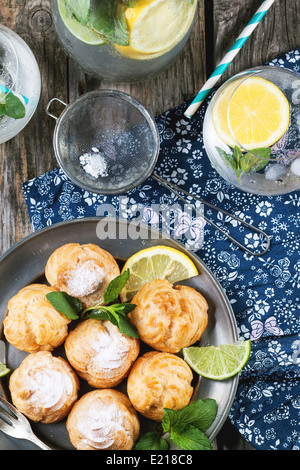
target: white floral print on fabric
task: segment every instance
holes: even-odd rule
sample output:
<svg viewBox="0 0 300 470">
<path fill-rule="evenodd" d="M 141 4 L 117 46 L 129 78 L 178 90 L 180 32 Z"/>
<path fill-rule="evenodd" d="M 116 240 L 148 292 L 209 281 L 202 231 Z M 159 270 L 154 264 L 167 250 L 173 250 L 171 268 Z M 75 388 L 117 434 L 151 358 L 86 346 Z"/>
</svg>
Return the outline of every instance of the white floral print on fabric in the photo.
<svg viewBox="0 0 300 470">
<path fill-rule="evenodd" d="M 235 313 L 241 339 L 252 339 L 252 350 L 249 362 L 241 373 L 237 393 L 229 415 L 230 420 L 239 431 L 255 448 L 265 450 L 300 450 L 300 291 L 300 261 L 299 257 L 300 239 L 300 190 L 286 195 L 265 197 L 244 193 L 235 188 L 221 178 L 212 167 L 206 155 L 202 137 L 202 124 L 206 107 L 205 103 L 190 122 L 183 118 L 188 102 L 173 109 L 167 111 L 156 118 L 161 140 L 161 150 L 156 170 L 161 176 L 212 203 L 268 232 L 271 238 L 271 250 L 263 257 L 254 257 L 242 251 L 208 223 L 204 227 L 204 246 L 197 253 L 212 271 L 221 284 L 227 295 Z M 61 169 L 57 169 L 22 184 L 33 231 L 60 221 L 83 217 L 95 216 L 99 205 L 109 203 L 118 206 L 119 198 L 92 194 L 78 188 L 66 178 Z M 122 216 L 130 219 L 133 209 L 144 208 L 143 220 L 154 225 L 159 222 L 159 215 L 150 209 L 153 204 L 171 205 L 180 203 L 175 196 L 150 178 L 137 188 L 127 193 Z M 220 213 L 214 215 L 210 209 L 205 211 L 205 215 L 221 227 L 230 227 L 250 249 L 259 245 L 260 240 L 257 234 L 250 233 L 241 225 Z M 180 221 L 178 230 L 184 235 L 193 233 L 197 239 L 200 220 L 188 218 L 183 209 L 173 215 Z M 296 50 L 272 61 L 269 65 L 289 68 L 300 74 L 300 51 Z M 186 242 L 187 248 L 196 249 L 189 236 Z"/>
</svg>

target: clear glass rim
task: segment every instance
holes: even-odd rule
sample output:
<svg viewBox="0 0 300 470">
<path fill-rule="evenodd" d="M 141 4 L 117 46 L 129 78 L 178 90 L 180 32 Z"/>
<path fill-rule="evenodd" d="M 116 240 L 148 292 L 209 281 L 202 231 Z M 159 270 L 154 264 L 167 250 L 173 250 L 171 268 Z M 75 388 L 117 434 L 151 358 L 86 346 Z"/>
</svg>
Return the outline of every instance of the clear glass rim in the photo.
<svg viewBox="0 0 300 470">
<path fill-rule="evenodd" d="M 266 159 L 254 153 L 253 151 L 246 148 L 237 140 L 232 129 L 230 122 L 230 107 L 234 96 L 237 90 L 250 78 L 256 75 L 259 75 L 263 73 L 268 70 L 269 71 L 273 70 L 277 72 L 289 72 L 294 73 L 288 69 L 280 67 L 270 66 L 264 66 L 256 69 L 250 69 L 240 73 L 236 75 L 227 81 L 227 83 L 233 82 L 237 80 L 242 79 L 241 80 L 234 89 L 230 97 L 227 109 L 227 123 L 232 137 L 241 151 L 252 155 L 261 161 Z M 286 163 L 293 160 L 300 155 L 300 151 L 299 151 L 290 156 L 272 156 L 272 153 L 268 159 L 267 158 L 268 162 L 275 162 L 279 163 L 284 161 Z M 268 148 L 270 148 L 272 152 L 272 146 Z M 295 78 L 297 77 L 295 74 Z"/>
<path fill-rule="evenodd" d="M 9 29 L 2 25 L 0 25 L 0 40 L 1 42 L 1 37 L 9 44 L 10 48 L 10 53 L 12 52 L 14 56 L 16 65 L 16 70 L 14 70 L 11 76 L 12 76 L 12 84 L 10 88 L 5 95 L 3 99 L 12 91 L 14 90 L 17 80 L 19 68 L 19 61 L 18 57 L 17 52 L 12 42 L 8 36 Z"/>
</svg>

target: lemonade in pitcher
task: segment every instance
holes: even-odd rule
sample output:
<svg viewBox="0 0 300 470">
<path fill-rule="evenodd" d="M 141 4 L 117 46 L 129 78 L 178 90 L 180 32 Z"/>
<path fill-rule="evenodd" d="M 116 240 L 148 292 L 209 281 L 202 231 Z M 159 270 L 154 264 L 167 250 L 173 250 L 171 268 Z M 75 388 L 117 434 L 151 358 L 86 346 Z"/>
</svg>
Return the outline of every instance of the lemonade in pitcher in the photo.
<svg viewBox="0 0 300 470">
<path fill-rule="evenodd" d="M 54 23 L 58 38 L 67 54 L 87 72 L 97 78 L 113 82 L 137 82 L 151 78 L 166 69 L 174 60 L 183 48 L 189 36 L 197 10 L 197 0 L 52 0 L 53 16 Z"/>
</svg>

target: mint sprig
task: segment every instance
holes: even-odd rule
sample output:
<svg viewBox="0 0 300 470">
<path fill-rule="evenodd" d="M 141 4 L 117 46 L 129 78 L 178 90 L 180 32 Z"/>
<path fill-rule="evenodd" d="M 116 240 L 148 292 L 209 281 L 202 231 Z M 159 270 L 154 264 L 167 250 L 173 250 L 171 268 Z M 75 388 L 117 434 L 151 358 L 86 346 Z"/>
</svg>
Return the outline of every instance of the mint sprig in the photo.
<svg viewBox="0 0 300 470">
<path fill-rule="evenodd" d="M 24 105 L 18 97 L 16 96 L 11 92 L 7 93 L 8 94 L 2 93 L 0 95 L 0 117 L 4 115 L 5 115 L 14 119 L 20 119 L 24 118 L 26 114 L 26 110 Z"/>
<path fill-rule="evenodd" d="M 136 328 L 130 321 L 127 316 L 132 311 L 136 308 L 136 305 L 129 303 L 115 303 L 117 304 L 107 305 L 99 304 L 95 306 L 87 308 L 82 312 L 82 317 L 103 320 L 101 321 L 108 320 L 119 328 L 120 332 L 132 337 L 138 338 L 138 333 Z M 116 300 L 128 281 L 130 274 L 129 268 L 121 274 L 111 281 L 104 294 L 103 299 L 105 304 L 110 304 Z"/>
<path fill-rule="evenodd" d="M 82 303 L 78 298 L 71 296 L 65 292 L 51 292 L 46 295 L 46 297 L 56 310 L 72 320 L 76 320 L 81 317 L 83 319 L 90 318 L 104 321 L 107 320 L 109 321 L 119 328 L 120 332 L 125 334 L 131 337 L 138 338 L 138 333 L 136 328 L 130 321 L 127 316 L 132 311 L 136 308 L 136 305 L 129 303 L 117 303 L 109 305 L 98 304 L 92 307 L 87 308 L 83 310 Z M 123 273 L 112 280 L 109 284 L 104 293 L 103 300 L 104 304 L 110 304 L 116 300 L 128 281 L 130 274 L 129 268 Z"/>
<path fill-rule="evenodd" d="M 81 24 L 90 28 L 100 34 L 103 38 L 109 42 L 123 46 L 129 46 L 129 35 L 125 12 L 127 2 L 120 0 L 103 0 L 99 1 L 83 0 L 67 0 L 66 4 L 68 9 L 71 13 Z M 129 2 L 132 4 L 135 2 Z"/>
<path fill-rule="evenodd" d="M 222 148 L 216 147 L 219 154 L 226 166 L 232 168 L 236 175 L 239 183 L 241 180 L 241 176 L 245 173 L 249 173 L 256 172 L 264 168 L 268 163 L 270 158 L 271 152 L 271 148 L 257 148 L 245 153 L 236 145 L 233 150 L 232 154 L 225 152 Z"/>
<path fill-rule="evenodd" d="M 183 450 L 212 450 L 213 448 L 208 438 L 204 433 L 212 424 L 216 418 L 217 410 L 217 402 L 213 399 L 201 399 L 190 404 L 179 410 L 174 410 L 165 408 L 163 419 L 161 425 L 162 426 L 161 433 L 155 432 L 150 432 L 141 437 L 135 446 L 134 450 L 167 450 L 168 442 L 162 437 L 162 433 L 169 433 L 170 440 L 172 441 Z"/>
<path fill-rule="evenodd" d="M 104 306 L 100 305 L 84 310 L 83 315 L 87 318 L 96 319 L 104 321 L 107 320 L 119 328 L 120 332 L 125 334 L 130 337 L 139 338 L 138 333 L 136 328 L 130 321 L 127 316 L 128 314 L 136 308 L 136 305 L 129 303 L 125 303 L 121 304 L 116 304 L 109 306 Z"/>
</svg>

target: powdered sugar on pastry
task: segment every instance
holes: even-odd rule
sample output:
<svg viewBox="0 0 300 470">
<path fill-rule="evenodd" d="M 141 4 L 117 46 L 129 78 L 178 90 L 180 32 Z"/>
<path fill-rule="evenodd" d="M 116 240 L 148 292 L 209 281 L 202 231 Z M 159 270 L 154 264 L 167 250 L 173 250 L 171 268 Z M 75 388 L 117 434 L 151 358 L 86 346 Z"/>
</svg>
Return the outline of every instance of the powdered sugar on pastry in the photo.
<svg viewBox="0 0 300 470">
<path fill-rule="evenodd" d="M 111 254 L 97 245 L 93 244 L 88 244 L 68 243 L 56 249 L 49 258 L 46 264 L 45 271 L 45 276 L 49 284 L 56 290 L 63 291 L 80 299 L 82 303 L 83 308 L 91 307 L 103 302 L 104 293 L 110 282 L 120 274 L 120 269 L 117 262 Z"/>
<path fill-rule="evenodd" d="M 102 321 L 94 319 L 88 319 L 79 323 L 74 330 L 71 330 L 65 342 L 65 350 L 67 358 L 70 364 L 77 372 L 79 376 L 86 380 L 90 386 L 97 388 L 107 388 L 114 387 L 120 383 L 127 375 L 130 368 L 136 359 L 139 353 L 139 340 L 128 336 L 121 333 L 117 326 L 113 325 L 110 321 Z"/>
<path fill-rule="evenodd" d="M 73 407 L 68 417 L 66 425 L 69 435 L 71 443 L 79 450 L 131 450 L 139 434 L 140 426 L 137 414 L 126 395 L 114 389 L 105 389 L 103 390 L 95 390 L 87 393 L 82 396 Z"/>
<path fill-rule="evenodd" d="M 115 403 L 112 403 L 104 407 L 94 407 L 88 410 L 82 420 L 78 422 L 78 431 L 82 437 L 82 443 L 85 445 L 91 445 L 97 449 L 106 449 L 111 447 L 119 434 L 125 433 L 126 438 L 128 438 L 129 434 L 124 425 L 124 418 L 118 409 Z"/>
<path fill-rule="evenodd" d="M 109 372 L 113 373 L 115 369 L 121 367 L 130 351 L 130 344 L 125 336 L 119 333 L 118 328 L 108 321 L 103 323 L 104 328 L 101 337 L 95 338 L 91 343 L 91 347 L 94 351 L 94 356 L 91 362 L 91 368 L 95 370 L 103 369 L 109 374 Z"/>
<path fill-rule="evenodd" d="M 38 369 L 35 373 L 28 375 L 26 379 L 26 386 L 30 394 L 28 401 L 31 405 L 35 406 L 37 405 L 46 408 L 50 408 L 54 411 L 60 408 L 68 396 L 71 396 L 73 392 L 73 386 L 71 378 L 59 371 L 51 370 L 42 370 Z"/>
<path fill-rule="evenodd" d="M 83 297 L 93 293 L 99 288 L 99 286 L 103 281 L 105 277 L 105 273 L 103 269 L 99 266 L 92 260 L 89 260 L 75 269 L 69 271 L 65 277 L 65 283 L 68 289 L 68 293 L 73 296 Z"/>
<path fill-rule="evenodd" d="M 62 358 L 53 356 L 49 351 L 41 351 L 40 352 L 29 354 L 12 374 L 10 378 L 9 385 L 13 404 L 25 415 L 33 421 L 45 423 L 52 423 L 60 421 L 67 415 L 78 398 L 79 380 L 77 376 L 68 363 Z"/>
</svg>

